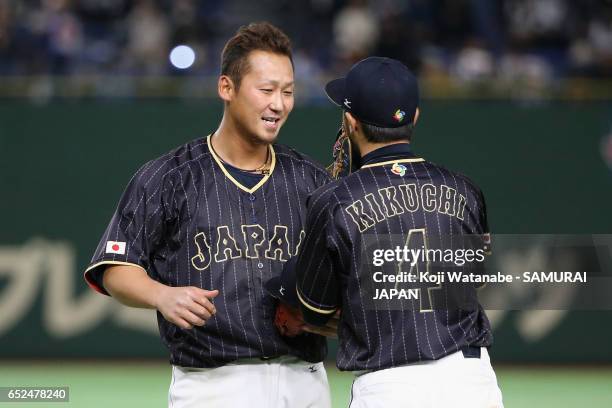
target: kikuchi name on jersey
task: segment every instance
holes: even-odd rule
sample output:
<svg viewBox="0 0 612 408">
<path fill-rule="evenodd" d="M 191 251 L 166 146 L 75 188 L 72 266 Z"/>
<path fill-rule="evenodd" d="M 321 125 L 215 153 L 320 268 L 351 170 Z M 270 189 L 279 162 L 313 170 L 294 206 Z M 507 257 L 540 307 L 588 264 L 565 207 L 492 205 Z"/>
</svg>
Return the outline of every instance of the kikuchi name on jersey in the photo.
<svg viewBox="0 0 612 408">
<path fill-rule="evenodd" d="M 421 209 L 428 212 L 436 212 L 456 217 L 460 220 L 464 220 L 464 213 L 466 202 L 466 197 L 447 185 L 442 184 L 438 186 L 428 183 L 421 186 L 412 183 L 396 186 L 392 186 L 378 189 L 377 195 L 370 193 L 355 201 L 345 209 L 353 221 L 358 226 L 360 233 L 389 218 L 408 212 L 415 212 Z"/>
</svg>

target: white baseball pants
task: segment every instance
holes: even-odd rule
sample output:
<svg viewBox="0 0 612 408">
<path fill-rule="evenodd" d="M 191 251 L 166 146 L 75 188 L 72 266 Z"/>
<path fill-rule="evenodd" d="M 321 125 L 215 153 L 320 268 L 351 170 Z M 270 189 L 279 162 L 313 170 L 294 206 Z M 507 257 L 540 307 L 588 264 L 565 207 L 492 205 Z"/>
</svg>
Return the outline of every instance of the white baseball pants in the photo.
<svg viewBox="0 0 612 408">
<path fill-rule="evenodd" d="M 308 363 L 294 357 L 287 356 L 270 360 L 250 359 L 242 360 L 217 368 L 189 368 L 172 366 L 172 378 L 168 398 L 168 408 L 190 408 L 194 407 L 219 408 L 331 408 L 330 392 L 326 373 L 323 363 Z"/>
<path fill-rule="evenodd" d="M 357 376 L 352 387 L 352 398 L 349 408 L 503 408 L 502 396 L 486 348 L 481 348 L 481 358 L 466 358 L 461 351 L 457 352 L 438 360 L 412 364 L 371 372 Z"/>
</svg>

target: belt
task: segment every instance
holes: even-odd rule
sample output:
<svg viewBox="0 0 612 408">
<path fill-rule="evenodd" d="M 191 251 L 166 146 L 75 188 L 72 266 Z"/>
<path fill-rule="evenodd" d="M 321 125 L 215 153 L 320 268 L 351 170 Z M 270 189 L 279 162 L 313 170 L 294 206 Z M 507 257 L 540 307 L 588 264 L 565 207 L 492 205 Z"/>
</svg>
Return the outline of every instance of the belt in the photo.
<svg viewBox="0 0 612 408">
<path fill-rule="evenodd" d="M 465 346 L 459 350 L 465 358 L 474 358 L 481 359 L 481 346 Z M 389 368 L 403 367 L 407 366 L 424 364 L 433 363 L 438 360 L 422 360 L 424 361 L 413 362 L 398 366 L 394 367 L 386 367 Z M 353 374 L 358 377 L 364 374 L 368 374 L 379 370 L 377 369 L 370 369 L 366 370 L 357 370 L 353 371 Z"/>
<path fill-rule="evenodd" d="M 479 346 L 466 346 L 461 349 L 462 355 L 463 353 L 464 358 L 476 358 L 480 359 L 481 357 L 481 347 Z"/>
</svg>

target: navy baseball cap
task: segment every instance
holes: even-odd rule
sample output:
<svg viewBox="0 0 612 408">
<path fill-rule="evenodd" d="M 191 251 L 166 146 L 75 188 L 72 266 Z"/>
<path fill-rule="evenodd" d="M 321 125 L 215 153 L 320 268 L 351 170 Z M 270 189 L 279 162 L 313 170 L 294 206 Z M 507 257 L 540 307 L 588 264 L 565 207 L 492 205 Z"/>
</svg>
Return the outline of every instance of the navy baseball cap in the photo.
<svg viewBox="0 0 612 408">
<path fill-rule="evenodd" d="M 297 294 L 296 287 L 296 270 L 297 256 L 294 256 L 285 263 L 281 274 L 272 278 L 265 282 L 264 286 L 267 292 L 272 296 L 294 307 L 298 308 L 300 304 Z"/>
<path fill-rule="evenodd" d="M 333 80 L 326 85 L 325 90 L 329 98 L 336 104 L 352 114 L 362 122 L 384 128 L 396 128 L 413 122 L 419 102 L 419 93 L 417 79 L 404 64 L 394 59 L 382 57 L 369 57 L 353 65 L 346 77 Z"/>
</svg>

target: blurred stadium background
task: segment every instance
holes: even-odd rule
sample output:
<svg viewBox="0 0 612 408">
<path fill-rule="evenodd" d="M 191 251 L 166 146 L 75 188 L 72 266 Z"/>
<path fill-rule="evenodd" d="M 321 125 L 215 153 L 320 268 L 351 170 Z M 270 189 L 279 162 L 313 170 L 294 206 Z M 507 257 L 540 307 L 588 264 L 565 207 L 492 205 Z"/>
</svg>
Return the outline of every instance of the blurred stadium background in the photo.
<svg viewBox="0 0 612 408">
<path fill-rule="evenodd" d="M 323 83 L 366 55 L 397 57 L 418 73 L 423 91 L 422 116 L 414 139 L 415 150 L 429 159 L 471 176 L 486 194 L 492 232 L 511 234 L 604 234 L 612 232 L 612 4 L 609 0 L 391 0 L 369 1 L 323 0 L 282 1 L 212 0 L 0 0 L 0 373 L 0 386 L 71 386 L 71 407 L 164 406 L 170 378 L 165 351 L 158 337 L 153 312 L 123 308 L 86 288 L 81 275 L 128 179 L 141 164 L 184 142 L 213 132 L 223 110 L 215 95 L 220 48 L 240 24 L 266 19 L 284 29 L 294 41 L 297 105 L 279 139 L 326 164 L 340 113 L 327 102 L 322 90 Z M 612 321 L 610 311 L 569 311 L 571 304 L 565 302 L 552 311 L 490 311 L 496 339 L 492 354 L 507 407 L 612 407 Z M 351 377 L 334 370 L 331 353 L 329 369 L 335 407 L 347 406 Z"/>
</svg>

